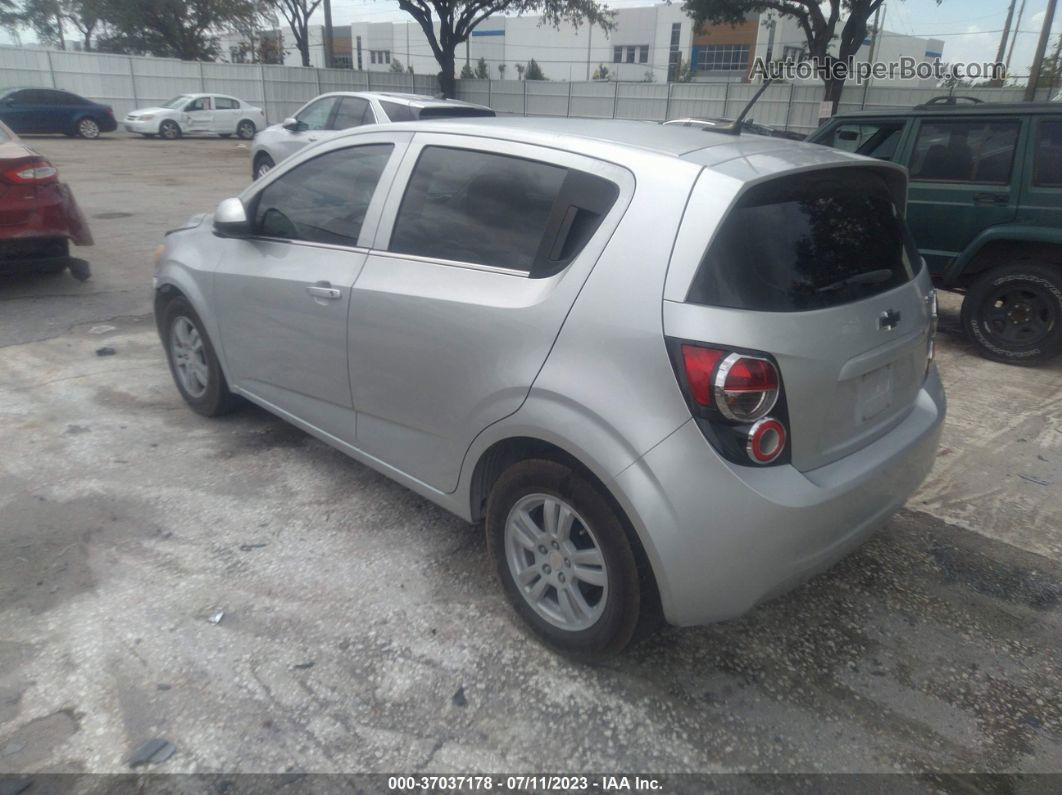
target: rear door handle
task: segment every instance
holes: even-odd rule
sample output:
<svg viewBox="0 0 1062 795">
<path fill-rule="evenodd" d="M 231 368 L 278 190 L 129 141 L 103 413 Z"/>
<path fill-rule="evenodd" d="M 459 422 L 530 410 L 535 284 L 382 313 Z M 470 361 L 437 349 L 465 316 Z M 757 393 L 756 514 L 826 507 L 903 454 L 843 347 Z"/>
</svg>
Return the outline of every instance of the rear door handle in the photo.
<svg viewBox="0 0 1062 795">
<path fill-rule="evenodd" d="M 990 204 L 1005 205 L 1009 203 L 1009 194 L 1003 193 L 992 193 L 987 192 L 983 193 L 975 193 L 972 198 L 975 204 Z"/>
<path fill-rule="evenodd" d="M 306 287 L 307 292 L 316 299 L 336 300 L 342 297 L 342 293 L 340 289 L 332 287 L 328 281 L 323 281 Z"/>
</svg>

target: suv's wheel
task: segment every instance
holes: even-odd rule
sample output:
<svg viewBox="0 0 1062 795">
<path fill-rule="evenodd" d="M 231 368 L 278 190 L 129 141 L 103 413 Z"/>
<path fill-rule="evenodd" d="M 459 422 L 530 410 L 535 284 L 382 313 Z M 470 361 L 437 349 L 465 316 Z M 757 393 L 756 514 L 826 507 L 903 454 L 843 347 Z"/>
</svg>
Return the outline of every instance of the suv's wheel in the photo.
<svg viewBox="0 0 1062 795">
<path fill-rule="evenodd" d="M 529 460 L 514 465 L 502 474 L 489 495 L 486 519 L 487 544 L 500 580 L 515 609 L 541 639 L 559 651 L 585 659 L 599 659 L 621 652 L 634 637 L 643 603 L 641 579 L 634 552 L 626 533 L 623 519 L 596 487 L 570 468 L 549 460 Z"/>
<path fill-rule="evenodd" d="M 180 138 L 182 134 L 181 129 L 177 123 L 171 120 L 165 120 L 160 124 L 159 131 L 159 136 L 168 140 L 174 140 Z"/>
<path fill-rule="evenodd" d="M 210 417 L 217 416 L 230 412 L 239 404 L 239 399 L 230 392 L 219 364 L 216 354 L 197 314 L 185 298 L 177 296 L 164 306 L 160 327 L 171 373 L 182 396 L 192 409 L 198 413 Z"/>
<path fill-rule="evenodd" d="M 237 135 L 240 139 L 247 140 L 254 138 L 256 131 L 256 125 L 251 121 L 246 119 L 239 122 L 236 132 Z"/>
<path fill-rule="evenodd" d="M 1029 366 L 1042 364 L 1057 354 L 1062 346 L 1062 268 L 1031 260 L 1019 264 L 995 268 L 980 276 L 970 287 L 963 302 L 961 317 L 964 330 L 985 357 L 999 362 Z"/>
<path fill-rule="evenodd" d="M 270 171 L 276 165 L 268 154 L 263 153 L 257 156 L 254 162 L 253 173 L 253 179 L 257 180 Z"/>
<path fill-rule="evenodd" d="M 100 129 L 98 123 L 93 119 L 89 117 L 85 117 L 78 120 L 76 127 L 77 135 L 82 138 L 89 139 L 97 139 L 100 134 Z"/>
</svg>

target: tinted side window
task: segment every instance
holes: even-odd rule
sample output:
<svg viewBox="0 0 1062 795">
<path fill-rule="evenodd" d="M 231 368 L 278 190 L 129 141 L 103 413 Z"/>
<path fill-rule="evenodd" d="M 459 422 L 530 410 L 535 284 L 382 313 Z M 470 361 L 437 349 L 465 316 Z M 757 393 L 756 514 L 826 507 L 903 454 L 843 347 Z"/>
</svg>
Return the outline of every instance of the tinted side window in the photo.
<svg viewBox="0 0 1062 795">
<path fill-rule="evenodd" d="M 218 110 L 230 110 L 239 109 L 239 102 L 234 99 L 223 97 L 214 97 L 214 107 Z"/>
<path fill-rule="evenodd" d="M 485 152 L 427 146 L 416 164 L 394 225 L 389 250 L 401 253 L 529 271 L 541 245 L 555 200 L 568 173 L 567 169 L 549 164 Z"/>
<path fill-rule="evenodd" d="M 1017 120 L 946 120 L 942 121 L 923 121 L 911 160 L 912 179 L 920 181 L 937 181 L 1009 184 L 1020 124 Z"/>
<path fill-rule="evenodd" d="M 344 97 L 340 99 L 339 106 L 331 126 L 335 130 L 342 130 L 366 124 L 373 123 L 373 119 L 369 102 L 365 99 L 354 97 Z"/>
<path fill-rule="evenodd" d="M 321 130 L 325 129 L 334 106 L 338 97 L 326 97 L 311 104 L 301 111 L 296 117 L 298 121 L 305 125 L 305 129 L 314 130 Z"/>
<path fill-rule="evenodd" d="M 1039 124 L 1034 172 L 1034 184 L 1043 187 L 1062 187 L 1062 121 L 1043 121 Z"/>
<path fill-rule="evenodd" d="M 351 246 L 356 245 L 365 216 L 377 184 L 393 149 L 392 144 L 374 144 L 332 151 L 303 163 L 270 184 L 259 194 L 255 209 L 255 232 L 267 237 Z"/>
<path fill-rule="evenodd" d="M 751 188 L 727 215 L 702 261 L 687 298 L 688 302 L 758 311 L 806 311 L 852 302 L 885 292 L 911 279 L 921 263 L 884 181 L 877 174 L 840 169 L 820 176 L 786 177 Z"/>
<path fill-rule="evenodd" d="M 417 119 L 411 107 L 407 105 L 381 100 L 380 103 L 391 122 L 411 121 Z"/>
</svg>

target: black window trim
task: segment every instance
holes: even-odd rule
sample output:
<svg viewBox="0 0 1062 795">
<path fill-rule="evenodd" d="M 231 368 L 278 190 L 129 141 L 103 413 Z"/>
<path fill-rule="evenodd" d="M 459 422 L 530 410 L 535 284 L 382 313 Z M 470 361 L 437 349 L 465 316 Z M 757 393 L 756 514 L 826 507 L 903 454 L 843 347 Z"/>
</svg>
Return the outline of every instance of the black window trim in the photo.
<svg viewBox="0 0 1062 795">
<path fill-rule="evenodd" d="M 254 222 L 261 196 L 270 185 L 295 169 L 321 157 L 343 150 L 383 144 L 392 146 L 391 155 L 382 172 L 369 205 L 371 207 L 388 168 L 401 146 L 403 157 L 407 143 L 396 140 L 372 141 L 329 149 L 315 156 L 276 173 L 273 177 L 260 186 L 256 186 L 256 192 L 244 203 L 246 215 L 254 229 Z M 243 239 L 279 243 L 348 252 L 369 253 L 375 250 L 367 246 L 338 244 L 269 236 L 253 232 Z M 393 186 L 393 177 L 388 189 Z M 362 234 L 359 229 L 359 239 Z"/>
<path fill-rule="evenodd" d="M 1053 117 L 1049 116 L 1044 116 L 1036 119 L 1035 133 L 1032 137 L 1033 150 L 1030 177 L 1031 186 L 1038 190 L 1062 190 L 1062 181 L 1055 183 L 1046 183 L 1038 180 L 1040 156 L 1041 158 L 1040 144 L 1044 127 L 1049 124 L 1054 124 L 1062 126 L 1062 116 Z"/>
<path fill-rule="evenodd" d="M 595 236 L 618 202 L 623 188 L 613 179 L 573 167 L 542 159 L 471 146 L 430 143 L 422 146 L 401 187 L 402 196 L 390 222 L 390 228 L 385 248 L 376 247 L 371 250 L 373 254 L 395 259 L 404 259 L 432 264 L 491 272 L 528 279 L 548 278 L 564 272 L 582 253 Z M 465 261 L 390 251 L 391 239 L 417 165 L 428 148 L 445 148 L 511 158 L 561 168 L 567 172 L 551 208 L 535 258 L 528 270 L 509 268 Z M 614 188 L 614 196 L 606 211 L 602 214 L 594 230 L 575 255 L 563 261 L 560 267 L 535 270 L 542 252 L 555 250 L 558 245 L 564 243 L 567 239 L 560 239 L 561 231 L 566 237 L 572 223 L 566 221 L 566 216 L 572 205 L 572 201 L 561 202 L 562 197 L 574 195 L 569 185 L 573 175 L 598 178 L 606 182 Z M 559 209 L 568 204 L 563 212 Z"/>
</svg>

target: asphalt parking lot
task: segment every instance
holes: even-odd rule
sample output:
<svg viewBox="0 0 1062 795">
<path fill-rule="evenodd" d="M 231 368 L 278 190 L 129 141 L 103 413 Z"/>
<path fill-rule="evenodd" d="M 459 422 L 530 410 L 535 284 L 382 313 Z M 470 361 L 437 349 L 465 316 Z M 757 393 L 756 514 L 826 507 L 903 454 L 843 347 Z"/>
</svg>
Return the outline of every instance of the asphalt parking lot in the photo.
<svg viewBox="0 0 1062 795">
<path fill-rule="evenodd" d="M 1043 369 L 1014 368 L 977 359 L 959 334 L 957 298 L 944 296 L 939 362 L 949 393 L 949 418 L 936 467 L 925 486 L 885 530 L 835 569 L 738 621 L 692 630 L 667 629 L 606 666 L 573 665 L 543 649 L 522 629 L 493 579 L 479 531 L 263 411 L 251 408 L 217 421 L 187 411 L 171 382 L 150 316 L 152 253 L 164 230 L 240 191 L 250 178 L 246 145 L 220 139 L 140 140 L 114 134 L 95 142 L 46 137 L 30 139 L 72 185 L 98 243 L 78 253 L 92 263 L 93 278 L 82 284 L 68 275 L 0 280 L 0 773 L 125 771 L 129 752 L 154 737 L 177 747 L 158 772 L 816 772 L 1062 773 L 1062 358 Z"/>
</svg>

